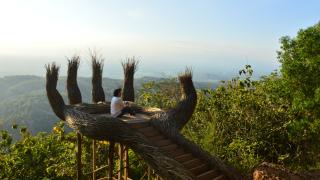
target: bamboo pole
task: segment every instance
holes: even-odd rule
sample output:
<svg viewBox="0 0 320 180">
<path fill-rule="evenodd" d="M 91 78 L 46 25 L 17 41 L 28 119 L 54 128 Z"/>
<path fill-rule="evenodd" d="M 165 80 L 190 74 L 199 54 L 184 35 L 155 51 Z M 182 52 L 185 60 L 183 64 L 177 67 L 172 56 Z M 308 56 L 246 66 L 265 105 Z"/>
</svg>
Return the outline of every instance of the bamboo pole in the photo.
<svg viewBox="0 0 320 180">
<path fill-rule="evenodd" d="M 119 159 L 118 174 L 118 180 L 121 180 L 123 175 L 122 176 L 123 166 L 123 145 L 121 144 L 119 144 Z"/>
<path fill-rule="evenodd" d="M 144 172 L 143 176 L 139 179 L 141 180 L 145 179 L 144 178 L 147 174 L 147 172 Z"/>
<path fill-rule="evenodd" d="M 128 173 L 129 165 L 128 150 L 127 146 L 123 146 L 124 148 L 124 180 L 127 180 L 128 178 Z"/>
<path fill-rule="evenodd" d="M 113 174 L 114 162 L 114 153 L 115 143 L 111 141 L 110 142 L 109 147 L 108 162 L 109 166 L 108 177 L 110 180 L 113 178 Z"/>
<path fill-rule="evenodd" d="M 92 142 L 92 169 L 93 173 L 92 176 L 93 180 L 96 180 L 96 174 L 95 170 L 96 162 L 95 163 L 96 155 L 96 148 L 95 144 L 96 146 L 96 142 L 94 139 Z"/>
<path fill-rule="evenodd" d="M 152 180 L 152 176 L 151 169 L 152 168 L 148 167 L 148 180 Z"/>
<path fill-rule="evenodd" d="M 82 150 L 81 146 L 82 142 L 81 144 L 82 139 L 81 138 L 81 134 L 79 133 L 77 133 L 77 179 L 80 180 L 82 179 L 82 169 L 81 156 Z"/>
</svg>

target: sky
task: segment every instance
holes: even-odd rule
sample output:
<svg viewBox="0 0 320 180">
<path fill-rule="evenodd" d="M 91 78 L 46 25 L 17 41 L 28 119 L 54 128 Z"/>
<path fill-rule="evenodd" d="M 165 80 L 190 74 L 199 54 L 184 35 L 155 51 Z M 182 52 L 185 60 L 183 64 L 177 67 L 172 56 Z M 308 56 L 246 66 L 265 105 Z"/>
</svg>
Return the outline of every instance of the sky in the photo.
<svg viewBox="0 0 320 180">
<path fill-rule="evenodd" d="M 104 77 L 122 78 L 121 61 L 128 57 L 134 56 L 141 62 L 136 76 L 170 76 L 182 71 L 187 67 L 191 67 L 196 77 L 205 81 L 211 79 L 234 73 L 246 64 L 251 64 L 258 75 L 267 74 L 279 68 L 276 51 L 280 49 L 279 38 L 287 35 L 294 37 L 298 30 L 316 24 L 320 19 L 320 1 L 284 0 L 201 0 L 197 1 L 185 0 L 104 0 L 0 0 L 0 76 L 13 75 L 35 75 L 44 76 L 44 65 L 54 61 L 61 66 L 61 75 L 66 75 L 66 58 L 76 54 L 81 56 L 80 76 L 90 76 L 89 49 L 94 49 L 105 58 Z"/>
</svg>

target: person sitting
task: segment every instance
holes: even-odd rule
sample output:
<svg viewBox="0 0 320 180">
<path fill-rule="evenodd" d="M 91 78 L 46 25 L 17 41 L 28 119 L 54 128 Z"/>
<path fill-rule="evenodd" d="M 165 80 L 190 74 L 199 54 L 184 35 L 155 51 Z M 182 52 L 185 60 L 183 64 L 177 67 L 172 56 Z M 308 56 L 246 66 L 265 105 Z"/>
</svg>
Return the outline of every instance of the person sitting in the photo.
<svg viewBox="0 0 320 180">
<path fill-rule="evenodd" d="M 124 115 L 129 113 L 130 115 L 134 115 L 134 114 L 133 110 L 129 107 L 129 103 L 128 101 L 124 101 L 121 99 L 121 95 L 122 89 L 120 88 L 114 90 L 113 95 L 111 102 L 111 116 L 114 117 L 120 117 Z"/>
</svg>

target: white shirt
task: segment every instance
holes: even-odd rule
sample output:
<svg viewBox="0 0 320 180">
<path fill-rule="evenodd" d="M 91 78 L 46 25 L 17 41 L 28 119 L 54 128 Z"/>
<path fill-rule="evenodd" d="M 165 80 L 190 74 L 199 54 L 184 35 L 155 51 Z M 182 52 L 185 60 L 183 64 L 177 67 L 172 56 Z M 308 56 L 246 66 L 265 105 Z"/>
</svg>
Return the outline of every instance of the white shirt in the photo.
<svg viewBox="0 0 320 180">
<path fill-rule="evenodd" d="M 124 105 L 123 101 L 122 101 L 121 97 L 116 97 L 114 96 L 111 101 L 111 116 L 116 117 L 121 114 L 121 110 L 123 109 Z"/>
</svg>

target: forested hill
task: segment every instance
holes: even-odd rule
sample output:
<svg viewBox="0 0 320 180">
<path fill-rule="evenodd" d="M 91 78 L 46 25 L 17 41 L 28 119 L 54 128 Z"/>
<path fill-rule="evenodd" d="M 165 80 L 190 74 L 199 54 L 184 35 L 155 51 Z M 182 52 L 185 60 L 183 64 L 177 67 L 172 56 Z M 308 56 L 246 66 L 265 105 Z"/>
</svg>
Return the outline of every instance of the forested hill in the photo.
<svg viewBox="0 0 320 180">
<path fill-rule="evenodd" d="M 51 131 L 52 125 L 58 121 L 56 116 L 53 113 L 48 103 L 45 91 L 45 80 L 43 77 L 33 76 L 7 76 L 0 79 L 0 89 L 1 87 L 0 96 L 0 130 L 5 129 L 10 130 L 13 123 L 14 124 L 24 125 L 34 133 L 41 131 Z M 83 102 L 91 102 L 91 78 L 81 77 L 77 80 L 82 94 Z M 106 95 L 107 100 L 111 98 L 113 89 L 121 87 L 122 83 L 122 80 L 117 79 L 103 78 L 103 85 Z M 163 78 L 146 77 L 135 79 L 136 90 L 138 91 L 143 83 L 151 81 L 159 81 Z M 61 77 L 58 82 L 58 88 L 67 103 L 66 94 L 66 77 Z M 206 83 L 197 82 L 196 84 L 197 88 L 207 88 L 210 84 Z M 210 86 L 215 88 L 216 84 L 211 83 Z"/>
</svg>

